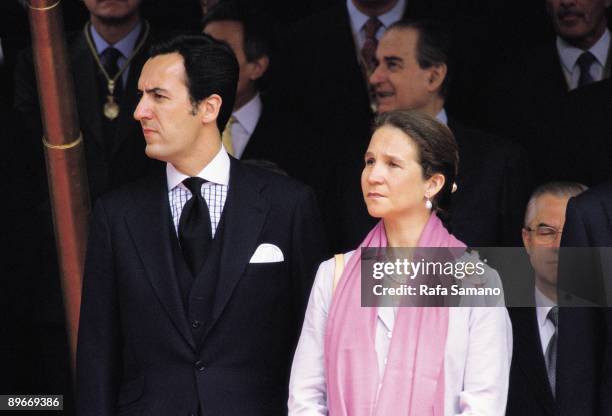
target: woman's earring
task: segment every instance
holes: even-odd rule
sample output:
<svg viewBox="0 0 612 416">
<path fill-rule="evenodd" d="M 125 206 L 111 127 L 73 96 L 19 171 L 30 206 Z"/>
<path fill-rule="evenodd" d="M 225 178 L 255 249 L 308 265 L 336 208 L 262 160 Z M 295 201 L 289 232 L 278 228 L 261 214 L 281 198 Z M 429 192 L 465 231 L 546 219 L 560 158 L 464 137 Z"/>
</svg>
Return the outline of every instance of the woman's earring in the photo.
<svg viewBox="0 0 612 416">
<path fill-rule="evenodd" d="M 431 210 L 433 205 L 432 204 L 432 203 L 429 197 L 427 195 L 426 198 L 425 207 L 429 210 Z"/>
</svg>

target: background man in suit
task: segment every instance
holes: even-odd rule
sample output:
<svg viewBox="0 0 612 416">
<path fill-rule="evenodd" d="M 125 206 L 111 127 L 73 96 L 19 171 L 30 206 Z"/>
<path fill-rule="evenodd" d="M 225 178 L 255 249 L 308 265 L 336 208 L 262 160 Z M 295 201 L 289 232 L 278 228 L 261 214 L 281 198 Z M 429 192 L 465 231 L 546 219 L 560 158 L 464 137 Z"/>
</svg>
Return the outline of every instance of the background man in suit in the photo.
<svg viewBox="0 0 612 416">
<path fill-rule="evenodd" d="M 551 126 L 551 137 L 550 144 L 555 139 L 555 145 L 542 150 L 542 154 L 547 154 L 553 163 L 546 163 L 548 177 L 569 180 L 576 180 L 591 186 L 606 182 L 612 178 L 612 127 L 612 79 L 608 79 L 571 91 L 560 103 L 560 109 L 554 122 Z"/>
<path fill-rule="evenodd" d="M 557 304 L 557 269 L 559 245 L 565 221 L 565 212 L 568 200 L 586 190 L 585 185 L 569 182 L 552 182 L 540 186 L 533 192 L 527 206 L 522 234 L 523 242 L 533 268 L 535 288 L 531 294 L 534 299 L 529 304 L 536 304 L 536 308 L 509 308 L 514 334 L 514 342 L 507 412 L 507 416 L 522 415 L 557 415 L 558 411 L 555 401 L 557 334 L 559 308 Z"/>
<path fill-rule="evenodd" d="M 231 49 L 206 35 L 177 37 L 154 46 L 137 85 L 143 95 L 134 114 L 144 129 L 147 156 L 166 162 L 165 169 L 100 199 L 94 213 L 86 261 L 77 362 L 77 408 L 80 415 L 140 414 L 163 415 L 285 415 L 290 362 L 316 268 L 325 251 L 314 196 L 307 188 L 284 176 L 244 165 L 227 155 L 219 133 L 231 115 L 239 68 Z"/>
<path fill-rule="evenodd" d="M 148 23 L 140 18 L 140 0 L 113 1 L 85 0 L 90 20 L 82 30 L 68 36 L 67 41 L 80 127 L 82 132 L 90 196 L 93 200 L 102 193 L 145 174 L 152 161 L 144 156 L 144 139 L 138 125 L 132 117 L 137 101 L 136 83 L 148 51 L 150 32 Z M 67 408 L 70 408 L 70 375 L 66 337 L 64 331 L 64 317 L 50 208 L 48 198 L 47 178 L 41 140 L 43 134 L 33 60 L 31 49 L 26 49 L 20 55 L 16 64 L 14 101 L 24 140 L 22 159 L 30 160 L 36 168 L 25 187 L 30 190 L 20 202 L 22 210 L 19 215 L 31 222 L 36 234 L 29 242 L 29 249 L 20 254 L 22 281 L 30 288 L 26 302 L 31 302 L 33 356 L 37 362 L 35 366 L 41 369 L 35 382 L 38 387 L 33 390 L 66 392 Z M 109 88 L 110 81 L 114 81 L 111 92 Z"/>
<path fill-rule="evenodd" d="M 608 415 L 612 413 L 612 312 L 610 308 L 561 308 L 559 316 L 559 339 L 557 365 L 557 398 L 561 416 L 581 414 Z M 582 194 L 569 200 L 566 212 L 566 220 L 561 241 L 561 253 L 559 271 L 560 286 L 563 287 L 565 278 L 575 279 L 578 275 L 581 285 L 592 288 L 596 286 L 598 294 L 606 298 L 609 306 L 612 264 L 608 247 L 612 247 L 612 183 L 606 182 L 590 189 Z M 580 274 L 576 275 L 570 270 L 565 271 L 563 247 L 597 247 L 589 254 L 603 254 L 580 264 Z M 572 276 L 565 276 L 568 271 Z"/>
<path fill-rule="evenodd" d="M 68 46 L 74 80 L 76 100 L 85 149 L 90 194 L 93 200 L 102 193 L 143 175 L 151 162 L 144 155 L 144 139 L 137 123 L 133 120 L 132 115 L 137 102 L 136 83 L 142 66 L 147 58 L 150 34 L 149 24 L 140 18 L 140 0 L 127 0 L 123 2 L 110 2 L 99 0 L 84 0 L 91 19 L 82 30 L 68 37 Z M 33 145 L 33 151 L 37 152 L 43 173 L 42 148 L 39 144 L 42 130 L 31 51 L 27 50 L 20 57 L 15 74 L 15 106 L 25 119 Z"/>
<path fill-rule="evenodd" d="M 367 80 L 378 40 L 389 25 L 401 18 L 407 7 L 416 5 L 417 1 L 394 0 L 366 1 L 357 0 L 337 1 L 332 7 L 303 20 L 293 27 L 283 48 L 282 66 L 272 95 L 279 106 L 300 117 L 290 132 L 299 133 L 303 126 L 307 126 L 308 134 L 299 136 L 293 143 L 298 144 L 303 159 L 316 160 L 321 169 L 313 170 L 311 165 L 302 165 L 296 175 L 314 187 L 321 205 L 333 250 L 343 252 L 353 248 L 362 239 L 347 238 L 336 228 L 336 216 L 331 214 L 337 210 L 337 183 L 331 179 L 338 173 L 352 168 L 355 163 L 361 168 L 364 153 L 370 138 L 370 128 L 373 117 L 373 98 L 370 94 Z M 350 180 L 358 187 L 360 172 Z M 322 112 L 321 103 L 325 103 L 325 108 Z M 308 148 L 299 143 L 308 143 Z"/>
<path fill-rule="evenodd" d="M 210 11 L 206 16 L 203 23 L 203 32 L 219 40 L 226 42 L 234 52 L 238 61 L 240 69 L 235 102 L 231 118 L 222 137 L 224 146 L 230 154 L 239 159 L 252 147 L 256 130 L 262 120 L 262 115 L 264 111 L 259 85 L 267 71 L 270 63 L 270 41 L 263 32 L 264 29 L 254 17 L 250 16 L 234 2 L 222 2 Z"/>
<path fill-rule="evenodd" d="M 297 162 L 302 158 L 303 153 L 295 151 L 295 147 L 301 143 L 290 130 L 296 126 L 290 122 L 292 115 L 280 108 L 275 108 L 266 94 L 266 88 L 269 83 L 269 70 L 274 49 L 273 40 L 274 31 L 272 23 L 265 16 L 246 4 L 241 4 L 236 1 L 224 1 L 209 11 L 203 22 L 203 31 L 216 39 L 226 42 L 235 53 L 240 69 L 235 103 L 230 120 L 223 133 L 222 142 L 230 154 L 239 159 L 253 159 L 273 162 L 288 172 L 294 173 Z"/>
<path fill-rule="evenodd" d="M 452 213 L 450 224 L 454 234 L 470 246 L 516 245 L 519 240 L 519 232 L 522 216 L 518 207 L 524 206 L 529 190 L 525 158 L 517 147 L 496 137 L 463 126 L 447 116 L 444 106 L 448 92 L 450 41 L 443 28 L 432 20 L 403 20 L 392 25 L 381 39 L 376 52 L 378 66 L 369 79 L 375 90 L 379 112 L 401 109 L 421 110 L 447 124 L 454 134 L 459 146 L 460 163 L 457 179 L 458 190 L 453 194 Z M 342 208 L 357 213 L 355 207 L 362 208 L 362 204 L 356 204 L 359 190 L 346 186 L 347 193 Z M 358 224 L 369 224 L 365 212 Z M 354 230 L 358 227 L 353 224 L 345 224 Z"/>
<path fill-rule="evenodd" d="M 496 133 L 520 143 L 527 149 L 529 154 L 538 154 L 557 144 L 557 139 L 550 128 L 559 122 L 559 104 L 570 91 L 610 77 L 612 58 L 610 51 L 610 32 L 607 27 L 606 8 L 611 4 L 610 0 L 546 0 L 546 8 L 556 35 L 546 42 L 516 51 L 509 47 L 507 56 L 501 59 L 497 68 L 492 69 L 482 100 L 478 100 L 483 106 L 475 106 L 481 124 Z M 544 166 L 535 166 L 537 179 L 546 180 Z"/>
</svg>

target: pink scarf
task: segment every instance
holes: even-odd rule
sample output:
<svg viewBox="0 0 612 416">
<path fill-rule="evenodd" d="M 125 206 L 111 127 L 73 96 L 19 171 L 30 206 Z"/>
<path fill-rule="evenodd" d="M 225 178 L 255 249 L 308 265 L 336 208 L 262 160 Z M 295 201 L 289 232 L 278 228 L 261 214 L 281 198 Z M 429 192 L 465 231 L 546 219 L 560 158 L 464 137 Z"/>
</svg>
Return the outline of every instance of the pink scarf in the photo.
<svg viewBox="0 0 612 416">
<path fill-rule="evenodd" d="M 375 344 L 377 308 L 361 308 L 361 277 L 360 268 L 361 250 L 358 248 L 347 264 L 336 289 L 329 313 L 325 338 L 325 364 L 327 391 L 327 404 L 330 416 L 382 416 L 395 415 L 418 416 L 444 413 L 444 357 L 448 324 L 448 308 L 407 307 L 398 309 L 381 387 L 378 397 L 379 373 Z M 448 233 L 437 216 L 432 213 L 418 242 L 418 247 L 466 247 L 463 243 Z M 387 241 L 383 222 L 379 221 L 359 247 L 386 247 Z"/>
</svg>

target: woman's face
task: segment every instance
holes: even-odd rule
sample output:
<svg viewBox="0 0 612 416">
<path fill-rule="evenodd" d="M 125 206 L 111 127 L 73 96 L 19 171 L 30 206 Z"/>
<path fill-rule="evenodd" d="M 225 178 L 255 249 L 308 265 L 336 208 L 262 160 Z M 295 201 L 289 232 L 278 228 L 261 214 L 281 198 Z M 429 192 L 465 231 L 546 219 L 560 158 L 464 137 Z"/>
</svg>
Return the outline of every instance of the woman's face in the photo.
<svg viewBox="0 0 612 416">
<path fill-rule="evenodd" d="M 418 148 L 412 139 L 398 128 L 386 125 L 379 128 L 374 132 L 365 155 L 365 165 L 361 179 L 362 191 L 369 214 L 374 217 L 388 219 L 416 212 L 426 211 L 425 202 L 425 196 L 430 184 L 423 177 L 422 168 L 418 161 Z"/>
</svg>

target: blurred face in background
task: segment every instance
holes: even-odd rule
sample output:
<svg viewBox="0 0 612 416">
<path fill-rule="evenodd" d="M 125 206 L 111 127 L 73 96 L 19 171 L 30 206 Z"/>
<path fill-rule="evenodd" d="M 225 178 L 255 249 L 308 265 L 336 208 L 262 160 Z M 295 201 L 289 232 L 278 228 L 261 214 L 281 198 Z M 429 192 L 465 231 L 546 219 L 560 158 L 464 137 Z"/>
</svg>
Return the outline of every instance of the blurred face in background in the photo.
<svg viewBox="0 0 612 416">
<path fill-rule="evenodd" d="M 85 5 L 89 11 L 92 19 L 96 19 L 108 25 L 121 24 L 139 17 L 139 7 L 142 0 L 84 0 Z"/>
<path fill-rule="evenodd" d="M 395 110 L 418 110 L 423 111 L 435 117 L 438 110 L 435 106 L 446 72 L 446 67 L 439 67 L 433 66 L 424 69 L 420 67 L 417 58 L 417 51 L 419 32 L 411 28 L 406 29 L 396 28 L 387 31 L 380 41 L 376 51 L 377 67 L 370 77 L 369 82 L 374 87 L 377 103 L 377 112 L 383 113 Z"/>
<path fill-rule="evenodd" d="M 556 301 L 556 293 L 558 262 L 561 234 L 565 221 L 565 213 L 569 197 L 560 197 L 549 194 L 543 194 L 536 199 L 534 208 L 526 225 L 522 231 L 523 243 L 530 258 L 530 262 L 535 272 L 536 286 L 552 300 Z"/>
<path fill-rule="evenodd" d="M 606 13 L 606 8 L 610 6 L 612 0 L 546 0 L 546 8 L 552 20 L 553 25 L 557 34 L 569 43 L 584 50 L 588 49 L 595 44 L 604 32 L 607 25 Z"/>
<path fill-rule="evenodd" d="M 222 20 L 220 21 L 212 21 L 205 26 L 203 31 L 215 39 L 226 42 L 231 48 L 235 55 L 239 65 L 239 77 L 236 94 L 236 98 L 234 106 L 234 110 L 238 110 L 250 100 L 254 97 L 257 92 L 256 81 L 263 76 L 267 69 L 269 64 L 269 58 L 265 56 L 249 61 L 245 53 L 244 42 L 244 28 L 242 23 L 238 21 L 228 20 Z"/>
</svg>

